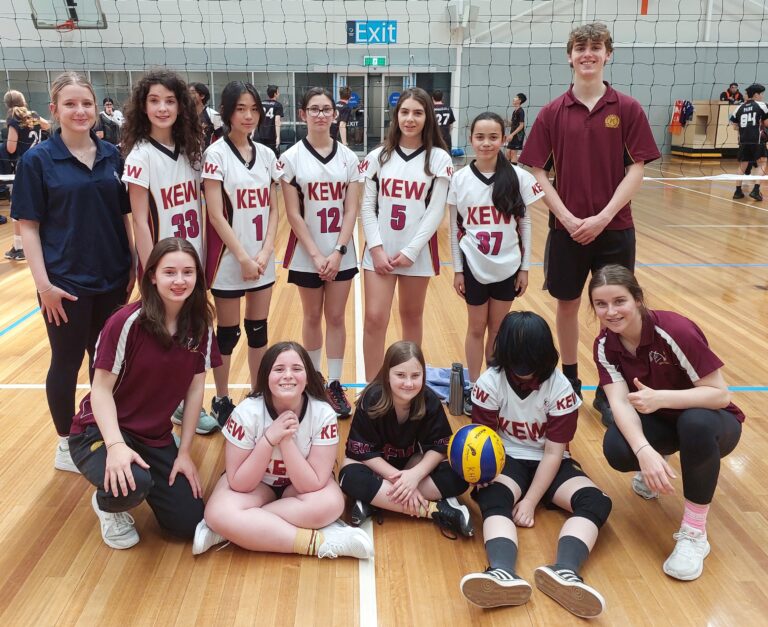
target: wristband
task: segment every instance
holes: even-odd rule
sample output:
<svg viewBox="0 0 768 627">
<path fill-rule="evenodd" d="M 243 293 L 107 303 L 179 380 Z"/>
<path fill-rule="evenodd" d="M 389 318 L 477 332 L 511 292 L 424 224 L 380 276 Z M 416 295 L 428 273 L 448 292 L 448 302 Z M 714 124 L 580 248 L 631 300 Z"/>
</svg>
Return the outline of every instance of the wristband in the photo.
<svg viewBox="0 0 768 627">
<path fill-rule="evenodd" d="M 125 444 L 125 442 L 123 441 L 117 441 L 107 445 L 106 448 L 107 450 L 113 446 L 117 445 L 118 444 Z"/>
<path fill-rule="evenodd" d="M 634 454 L 637 458 L 638 453 L 644 448 L 651 445 L 648 442 L 637 449 L 638 450 L 634 452 Z"/>
<path fill-rule="evenodd" d="M 268 437 L 266 429 L 265 432 L 263 434 L 263 438 L 267 441 L 270 446 L 274 448 L 275 445 L 271 442 L 271 441 Z"/>
<path fill-rule="evenodd" d="M 42 294 L 47 292 L 53 289 L 55 285 L 51 284 L 45 289 L 43 290 L 38 290 L 38 294 L 42 295 Z"/>
</svg>

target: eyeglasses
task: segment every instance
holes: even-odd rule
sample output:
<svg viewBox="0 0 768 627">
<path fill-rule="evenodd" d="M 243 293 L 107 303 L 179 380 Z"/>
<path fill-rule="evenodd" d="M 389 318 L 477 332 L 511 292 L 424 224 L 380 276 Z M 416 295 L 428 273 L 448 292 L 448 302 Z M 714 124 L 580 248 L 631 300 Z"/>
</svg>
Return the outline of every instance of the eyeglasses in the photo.
<svg viewBox="0 0 768 627">
<path fill-rule="evenodd" d="M 331 117 L 334 113 L 334 108 L 329 106 L 321 108 L 317 107 L 311 107 L 306 110 L 307 114 L 312 117 L 321 117 L 319 116 L 327 117 Z"/>
</svg>

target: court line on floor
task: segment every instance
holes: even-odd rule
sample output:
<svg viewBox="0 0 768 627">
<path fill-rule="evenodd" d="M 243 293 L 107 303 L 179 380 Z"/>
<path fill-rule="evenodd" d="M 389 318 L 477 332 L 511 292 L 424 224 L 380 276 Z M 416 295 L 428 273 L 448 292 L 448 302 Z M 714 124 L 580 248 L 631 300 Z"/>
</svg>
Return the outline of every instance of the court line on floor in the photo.
<svg viewBox="0 0 768 627">
<path fill-rule="evenodd" d="M 360 627 L 374 627 L 378 626 L 375 567 L 375 556 L 367 560 L 358 560 L 359 612 L 359 621 Z M 363 348 L 363 313 L 361 272 L 357 272 L 353 280 L 354 288 L 354 304 L 356 377 L 356 381 L 365 381 L 364 355 Z M 375 549 L 372 520 L 369 518 L 360 528 L 368 535 Z M 353 239 L 355 250 L 360 251 L 358 230 L 356 227 L 353 231 Z M 346 384 L 346 387 L 363 387 L 364 384 L 354 383 L 356 384 Z"/>
<path fill-rule="evenodd" d="M 0 337 L 1 337 L 15 328 L 36 314 L 41 310 L 37 307 L 12 323 L 0 330 Z"/>
</svg>

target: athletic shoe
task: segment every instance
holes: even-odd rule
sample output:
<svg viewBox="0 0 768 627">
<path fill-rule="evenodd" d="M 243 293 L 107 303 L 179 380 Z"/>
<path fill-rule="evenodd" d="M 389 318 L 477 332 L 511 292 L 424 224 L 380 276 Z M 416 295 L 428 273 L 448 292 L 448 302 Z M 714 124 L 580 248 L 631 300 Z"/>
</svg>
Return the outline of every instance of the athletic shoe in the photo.
<svg viewBox="0 0 768 627">
<path fill-rule="evenodd" d="M 372 516 L 377 509 L 373 506 L 360 500 L 356 500 L 353 505 L 350 511 L 350 518 L 352 526 L 358 527 L 363 524 L 366 520 Z"/>
<path fill-rule="evenodd" d="M 199 555 L 206 552 L 212 547 L 223 542 L 227 542 L 226 538 L 216 533 L 208 527 L 204 519 L 198 523 L 195 532 L 192 548 L 193 555 Z"/>
<path fill-rule="evenodd" d="M 754 189 L 750 192 L 749 196 L 753 199 L 757 201 L 762 201 L 763 197 L 761 193 L 758 189 Z"/>
<path fill-rule="evenodd" d="M 593 407 L 601 414 L 601 421 L 604 426 L 607 427 L 614 423 L 614 416 L 608 400 L 602 388 L 598 385 L 593 403 Z"/>
<path fill-rule="evenodd" d="M 8 221 L 8 220 L 4 215 L 0 215 L 0 225 L 3 225 L 7 223 Z"/>
<path fill-rule="evenodd" d="M 326 386 L 326 396 L 329 403 L 339 418 L 345 419 L 349 417 L 351 413 L 351 407 L 347 399 L 343 388 L 338 380 L 333 380 Z"/>
<path fill-rule="evenodd" d="M 340 520 L 338 520 L 321 529 L 325 540 L 318 550 L 318 558 L 335 558 L 345 556 L 354 557 L 360 559 L 367 559 L 373 556 L 374 550 L 372 541 L 364 531 L 350 526 Z"/>
<path fill-rule="evenodd" d="M 451 497 L 437 501 L 437 511 L 432 514 L 432 518 L 441 528 L 449 530 L 455 533 L 470 537 L 474 535 L 474 530 L 469 511 L 466 506 L 462 505 L 456 497 Z"/>
<path fill-rule="evenodd" d="M 98 506 L 96 492 L 94 492 L 92 498 L 92 507 L 99 519 L 100 523 L 101 533 L 104 543 L 111 547 L 118 550 L 131 548 L 139 542 L 140 538 L 134 526 L 135 522 L 132 516 L 126 512 L 114 513 L 103 512 Z"/>
<path fill-rule="evenodd" d="M 235 408 L 235 405 L 229 396 L 224 396 L 218 400 L 214 396 L 211 402 L 211 415 L 218 423 L 221 428 L 223 428 L 229 416 Z"/>
<path fill-rule="evenodd" d="M 500 568 L 494 569 L 490 567 L 481 573 L 471 573 L 463 577 L 460 583 L 460 590 L 467 600 L 480 607 L 486 608 L 521 605 L 527 602 L 531 596 L 532 588 L 528 582 Z"/>
<path fill-rule="evenodd" d="M 651 490 L 645 482 L 641 472 L 637 472 L 633 477 L 632 482 L 632 490 L 638 495 L 647 500 L 657 499 L 660 497 L 659 493 Z"/>
<path fill-rule="evenodd" d="M 221 428 L 217 420 L 213 417 L 207 414 L 204 409 L 201 408 L 198 423 L 196 429 L 196 433 L 202 435 L 207 435 Z M 173 413 L 171 420 L 174 424 L 181 425 L 183 417 L 184 407 L 182 401 Z"/>
<path fill-rule="evenodd" d="M 464 391 L 463 411 L 466 416 L 471 417 L 472 415 L 472 410 L 473 406 L 471 398 L 471 388 L 465 388 Z"/>
<path fill-rule="evenodd" d="M 574 391 L 579 398 L 583 400 L 582 388 L 582 384 L 581 380 L 577 378 L 575 379 L 568 378 L 569 381 Z"/>
<path fill-rule="evenodd" d="M 57 446 L 54 463 L 54 468 L 60 470 L 81 474 L 79 470 L 72 460 L 67 438 L 59 438 L 59 442 Z"/>
<path fill-rule="evenodd" d="M 732 198 L 735 199 L 741 199 L 745 198 L 745 196 L 741 187 L 740 187 L 735 190 L 735 191 Z"/>
<path fill-rule="evenodd" d="M 681 580 L 688 581 L 697 579 L 703 571 L 703 561 L 710 552 L 710 545 L 707 540 L 706 533 L 691 528 L 687 526 L 681 526 L 680 530 L 672 536 L 678 542 L 672 552 L 663 565 L 664 572 L 671 577 Z"/>
<path fill-rule="evenodd" d="M 573 570 L 567 569 L 555 570 L 554 566 L 541 566 L 536 569 L 534 574 L 536 587 L 559 603 L 574 615 L 584 618 L 592 618 L 601 614 L 605 607 L 605 601 L 601 594 L 591 587 L 585 584 L 582 579 Z"/>
<path fill-rule="evenodd" d="M 22 261 L 26 260 L 26 258 L 23 249 L 17 249 L 13 246 L 11 249 L 4 253 L 4 258 L 15 261 Z"/>
</svg>

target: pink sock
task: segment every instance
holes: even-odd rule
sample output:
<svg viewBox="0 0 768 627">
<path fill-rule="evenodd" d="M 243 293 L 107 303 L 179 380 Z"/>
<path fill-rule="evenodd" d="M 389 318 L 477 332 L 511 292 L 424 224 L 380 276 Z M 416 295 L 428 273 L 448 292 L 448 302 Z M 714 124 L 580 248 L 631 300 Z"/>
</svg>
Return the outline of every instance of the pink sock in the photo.
<svg viewBox="0 0 768 627">
<path fill-rule="evenodd" d="M 709 505 L 702 505 L 694 503 L 688 500 L 685 500 L 684 514 L 683 515 L 682 524 L 699 531 L 706 534 L 706 521 L 709 508 Z"/>
</svg>

